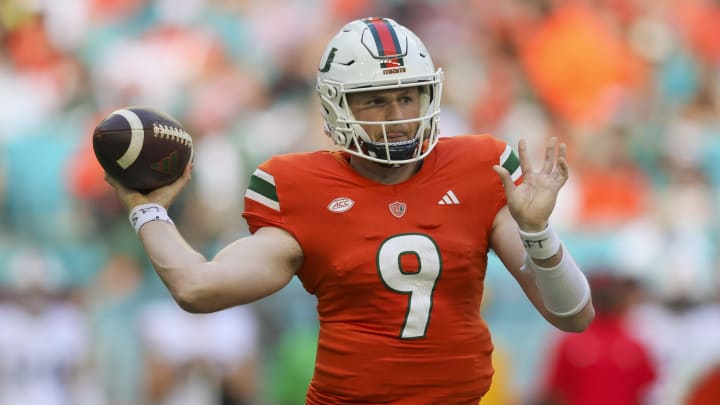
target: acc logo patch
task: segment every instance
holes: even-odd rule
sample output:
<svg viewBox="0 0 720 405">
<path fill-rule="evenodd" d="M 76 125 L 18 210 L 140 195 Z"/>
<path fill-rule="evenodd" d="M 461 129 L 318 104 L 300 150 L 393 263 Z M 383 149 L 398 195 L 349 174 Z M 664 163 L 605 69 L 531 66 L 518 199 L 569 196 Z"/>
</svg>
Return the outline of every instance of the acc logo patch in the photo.
<svg viewBox="0 0 720 405">
<path fill-rule="evenodd" d="M 355 203 L 352 199 L 345 197 L 339 197 L 330 202 L 327 207 L 328 210 L 335 213 L 340 213 L 345 212 L 352 208 Z"/>
</svg>

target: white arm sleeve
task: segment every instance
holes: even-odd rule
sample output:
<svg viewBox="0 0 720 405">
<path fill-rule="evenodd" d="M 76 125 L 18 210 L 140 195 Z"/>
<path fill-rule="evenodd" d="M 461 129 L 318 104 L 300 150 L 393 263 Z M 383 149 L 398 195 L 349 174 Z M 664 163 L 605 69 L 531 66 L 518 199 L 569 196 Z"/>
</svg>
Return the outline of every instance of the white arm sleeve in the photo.
<svg viewBox="0 0 720 405">
<path fill-rule="evenodd" d="M 568 317 L 577 314 L 587 303 L 590 299 L 591 295 L 590 287 L 587 279 L 577 266 L 571 256 L 563 246 L 562 258 L 557 266 L 550 268 L 543 268 L 534 263 L 532 259 L 526 255 L 525 260 L 525 267 L 531 269 L 535 273 L 536 281 L 545 305 L 549 312 L 560 317 Z"/>
</svg>

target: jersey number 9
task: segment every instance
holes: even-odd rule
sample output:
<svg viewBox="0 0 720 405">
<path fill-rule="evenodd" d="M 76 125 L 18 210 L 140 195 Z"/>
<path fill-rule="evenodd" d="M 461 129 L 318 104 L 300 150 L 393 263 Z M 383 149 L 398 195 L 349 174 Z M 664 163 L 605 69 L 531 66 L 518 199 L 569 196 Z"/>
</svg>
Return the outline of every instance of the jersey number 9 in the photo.
<svg viewBox="0 0 720 405">
<path fill-rule="evenodd" d="M 400 335 L 400 339 L 414 339 L 424 337 L 429 323 L 434 289 L 441 272 L 442 263 L 439 249 L 434 241 L 426 235 L 418 234 L 401 234 L 389 238 L 382 243 L 377 253 L 377 270 L 382 281 L 390 290 L 400 293 L 409 295 L 408 302 L 408 308 Z M 401 258 L 405 255 L 415 255 L 418 265 L 417 270 L 410 272 L 403 269 Z"/>
</svg>

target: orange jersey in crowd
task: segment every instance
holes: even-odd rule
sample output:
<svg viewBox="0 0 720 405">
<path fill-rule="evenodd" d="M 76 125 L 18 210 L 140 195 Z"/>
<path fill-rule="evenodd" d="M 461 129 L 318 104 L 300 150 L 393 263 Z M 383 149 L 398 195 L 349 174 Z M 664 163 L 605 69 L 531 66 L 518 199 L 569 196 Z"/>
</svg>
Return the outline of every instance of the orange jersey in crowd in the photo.
<svg viewBox="0 0 720 405">
<path fill-rule="evenodd" d="M 496 213 L 506 204 L 503 186 L 492 166 L 501 162 L 517 177 L 520 173 L 517 158 L 507 144 L 488 135 L 469 135 L 441 139 L 415 176 L 401 184 L 385 185 L 366 179 L 349 166 L 349 154 L 327 151 L 277 156 L 262 164 L 254 174 L 246 195 L 244 216 L 253 232 L 264 226 L 275 226 L 290 232 L 303 248 L 304 262 L 297 274 L 307 291 L 317 296 L 320 327 L 315 373 L 308 391 L 307 404 L 322 405 L 346 403 L 443 404 L 475 404 L 488 389 L 493 371 L 490 358 L 493 347 L 487 326 L 479 315 L 487 262 L 488 240 Z"/>
</svg>

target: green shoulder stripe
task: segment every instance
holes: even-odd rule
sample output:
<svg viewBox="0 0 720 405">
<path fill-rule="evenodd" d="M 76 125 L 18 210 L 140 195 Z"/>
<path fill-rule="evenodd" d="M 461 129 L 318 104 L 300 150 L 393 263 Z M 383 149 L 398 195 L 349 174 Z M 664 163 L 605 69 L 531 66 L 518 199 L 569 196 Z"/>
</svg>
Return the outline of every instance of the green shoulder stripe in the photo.
<svg viewBox="0 0 720 405">
<path fill-rule="evenodd" d="M 517 156 L 510 146 L 506 145 L 505 149 L 500 157 L 500 165 L 504 167 L 511 175 L 513 181 L 517 180 L 522 174 L 522 171 L 520 166 L 520 162 Z"/>
<path fill-rule="evenodd" d="M 250 179 L 250 182 L 245 196 L 250 199 L 275 210 L 279 210 L 279 203 L 275 184 L 274 177 L 268 173 L 260 169 L 256 169 Z"/>
</svg>

